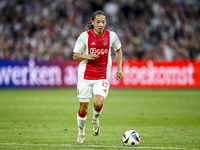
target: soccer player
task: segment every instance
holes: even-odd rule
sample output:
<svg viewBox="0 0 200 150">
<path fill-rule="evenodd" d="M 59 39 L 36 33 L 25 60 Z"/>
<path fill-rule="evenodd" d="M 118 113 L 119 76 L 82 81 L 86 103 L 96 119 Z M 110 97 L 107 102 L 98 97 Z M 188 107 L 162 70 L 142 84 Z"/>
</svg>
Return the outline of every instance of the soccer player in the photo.
<svg viewBox="0 0 200 150">
<path fill-rule="evenodd" d="M 84 143 L 85 139 L 85 130 L 88 108 L 89 102 L 92 97 L 92 93 L 94 95 L 93 102 L 93 114 L 92 121 L 93 131 L 93 135 L 96 136 L 100 133 L 100 128 L 99 117 L 103 110 L 103 102 L 106 98 L 108 93 L 109 87 L 109 80 L 111 67 L 112 63 L 111 56 L 111 46 L 115 50 L 116 54 L 116 58 L 118 66 L 118 69 L 116 73 L 116 80 L 123 79 L 122 64 L 122 56 L 121 43 L 117 35 L 113 31 L 109 31 L 105 29 L 106 24 L 107 20 L 107 16 L 105 12 L 98 10 L 92 14 L 91 21 L 88 25 L 89 30 L 82 33 L 78 38 L 75 44 L 73 56 L 73 60 L 81 61 L 78 68 L 77 98 L 79 99 L 79 109 L 77 115 L 78 130 L 78 134 L 77 143 Z"/>
</svg>

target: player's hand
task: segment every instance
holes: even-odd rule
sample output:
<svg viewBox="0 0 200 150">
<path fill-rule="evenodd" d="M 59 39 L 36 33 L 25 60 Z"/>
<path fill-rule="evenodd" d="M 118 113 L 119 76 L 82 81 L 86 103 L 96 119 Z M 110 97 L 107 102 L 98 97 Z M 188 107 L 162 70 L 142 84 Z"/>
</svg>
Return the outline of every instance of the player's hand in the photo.
<svg viewBox="0 0 200 150">
<path fill-rule="evenodd" d="M 88 54 L 88 55 L 87 59 L 90 60 L 95 60 L 93 59 L 100 57 L 96 54 L 99 52 L 95 52 Z"/>
<path fill-rule="evenodd" d="M 116 80 L 120 80 L 123 79 L 124 75 L 123 76 L 123 72 L 118 70 L 116 74 Z"/>
</svg>

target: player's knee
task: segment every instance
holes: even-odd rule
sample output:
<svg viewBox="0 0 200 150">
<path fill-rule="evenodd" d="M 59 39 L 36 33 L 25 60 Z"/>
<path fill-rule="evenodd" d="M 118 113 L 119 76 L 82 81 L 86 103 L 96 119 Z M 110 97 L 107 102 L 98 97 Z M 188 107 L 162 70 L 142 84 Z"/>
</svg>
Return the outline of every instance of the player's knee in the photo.
<svg viewBox="0 0 200 150">
<path fill-rule="evenodd" d="M 104 97 L 100 95 L 95 95 L 94 100 L 94 108 L 97 108 L 98 109 L 99 107 L 100 109 L 103 103 Z"/>
<path fill-rule="evenodd" d="M 88 108 L 87 105 L 81 105 L 80 108 L 80 112 L 83 113 L 87 113 Z"/>
<path fill-rule="evenodd" d="M 94 108 L 101 108 L 102 104 L 102 103 L 97 101 L 97 102 L 94 103 Z"/>
</svg>

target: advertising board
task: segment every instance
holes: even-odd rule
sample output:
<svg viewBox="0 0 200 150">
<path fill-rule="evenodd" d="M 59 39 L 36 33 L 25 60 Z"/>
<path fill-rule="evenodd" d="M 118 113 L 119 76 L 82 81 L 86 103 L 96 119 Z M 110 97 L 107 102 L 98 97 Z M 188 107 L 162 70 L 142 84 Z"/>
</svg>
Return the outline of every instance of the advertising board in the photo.
<svg viewBox="0 0 200 150">
<path fill-rule="evenodd" d="M 190 61 L 169 61 L 171 62 L 163 61 L 145 61 L 127 60 L 123 60 L 123 70 L 124 76 L 123 80 L 117 81 L 115 80 L 115 76 L 117 69 L 117 62 L 113 61 L 111 72 L 110 81 L 111 88 L 200 88 L 200 62 Z M 77 76 L 78 66 L 79 62 L 71 60 L 62 62 L 42 62 L 30 60 L 28 61 L 0 61 L 0 88 L 34 87 L 76 87 L 78 81 Z"/>
</svg>

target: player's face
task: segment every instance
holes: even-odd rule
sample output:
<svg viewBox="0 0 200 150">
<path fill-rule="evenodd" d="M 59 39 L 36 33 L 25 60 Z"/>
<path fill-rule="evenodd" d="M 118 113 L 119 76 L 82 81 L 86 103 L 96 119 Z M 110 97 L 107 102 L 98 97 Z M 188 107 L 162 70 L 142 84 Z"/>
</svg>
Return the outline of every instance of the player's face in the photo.
<svg viewBox="0 0 200 150">
<path fill-rule="evenodd" d="M 106 17 L 103 15 L 96 15 L 95 19 L 92 21 L 93 27 L 94 25 L 94 30 L 93 30 L 95 34 L 99 35 L 102 34 L 104 29 L 106 25 Z"/>
</svg>

